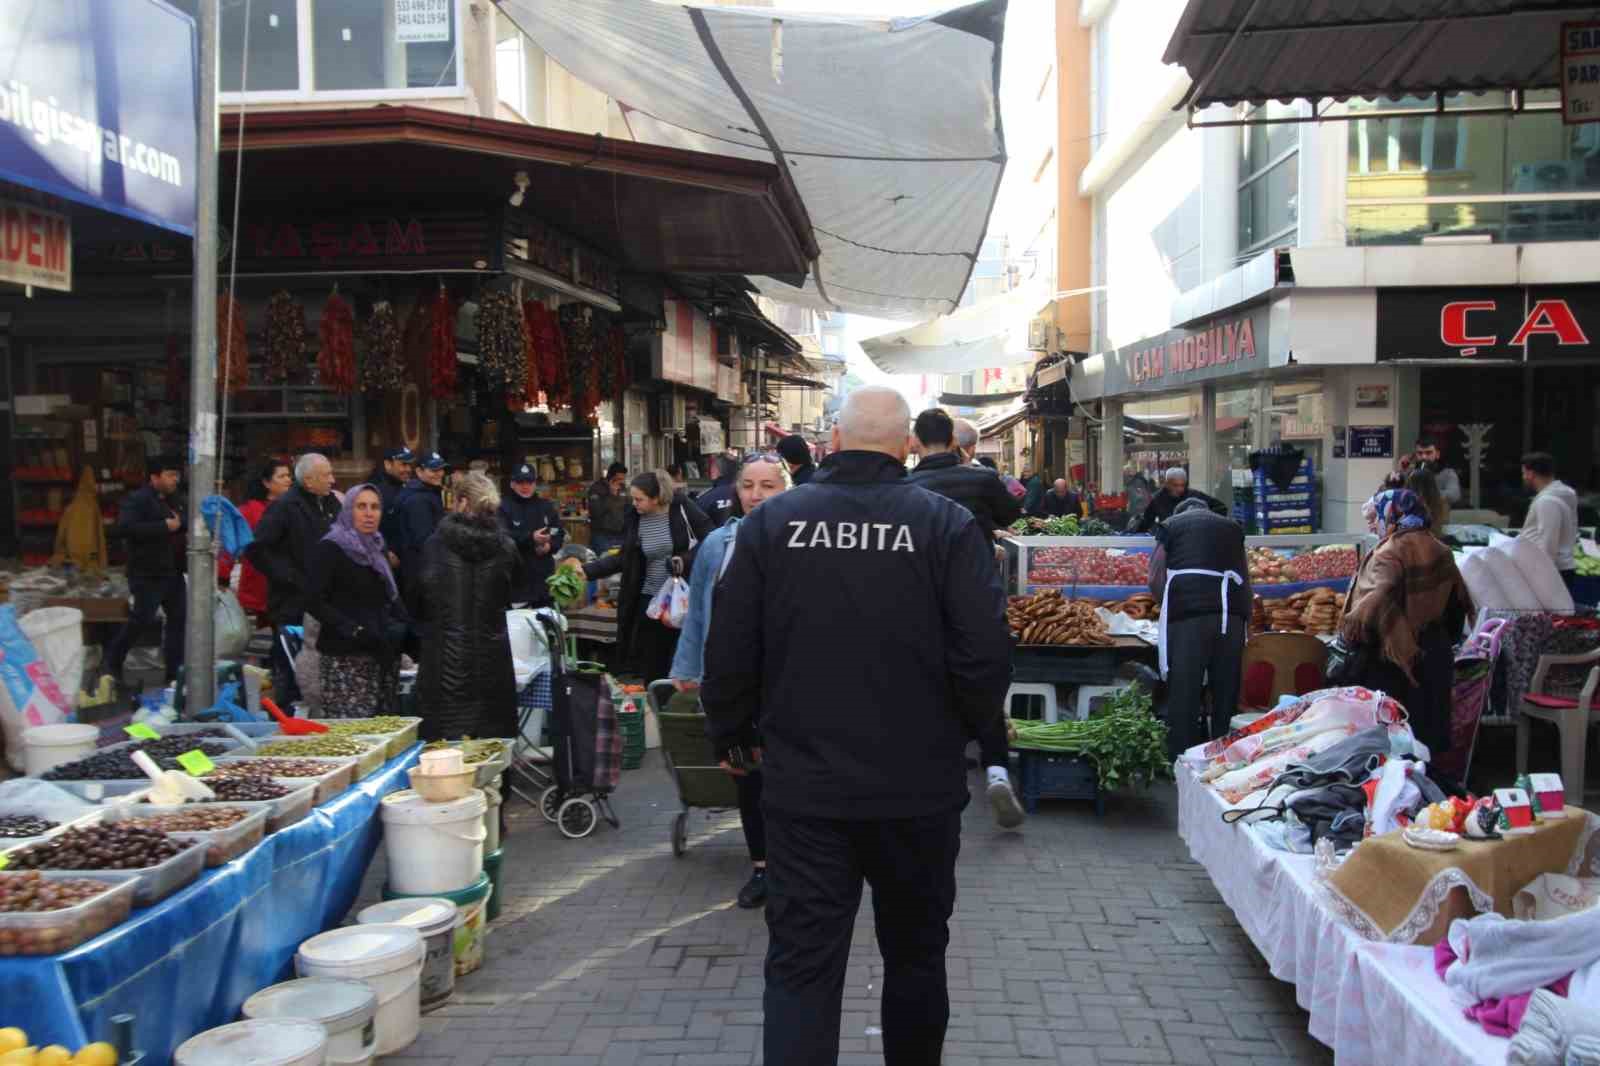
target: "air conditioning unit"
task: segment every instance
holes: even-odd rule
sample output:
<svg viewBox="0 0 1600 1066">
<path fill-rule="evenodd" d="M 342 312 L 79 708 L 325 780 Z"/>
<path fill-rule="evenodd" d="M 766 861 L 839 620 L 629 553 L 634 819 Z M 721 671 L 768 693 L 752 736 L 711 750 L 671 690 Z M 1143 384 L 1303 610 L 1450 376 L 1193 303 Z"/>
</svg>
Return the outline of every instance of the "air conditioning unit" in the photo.
<svg viewBox="0 0 1600 1066">
<path fill-rule="evenodd" d="M 1033 351 L 1047 351 L 1051 349 L 1052 324 L 1049 318 L 1041 316 L 1030 320 L 1028 328 L 1028 338 L 1027 349 Z"/>
</svg>

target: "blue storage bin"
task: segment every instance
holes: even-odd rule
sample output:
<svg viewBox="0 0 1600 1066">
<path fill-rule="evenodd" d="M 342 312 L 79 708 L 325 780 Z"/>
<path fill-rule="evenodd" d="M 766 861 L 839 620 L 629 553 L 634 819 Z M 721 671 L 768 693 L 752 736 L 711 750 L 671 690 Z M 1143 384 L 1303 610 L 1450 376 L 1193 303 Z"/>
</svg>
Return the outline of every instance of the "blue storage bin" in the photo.
<svg viewBox="0 0 1600 1066">
<path fill-rule="evenodd" d="M 1097 769 L 1091 761 L 1079 755 L 1019 748 L 1015 750 L 1019 760 L 1019 796 L 1027 813 L 1037 813 L 1039 799 L 1085 799 L 1093 801 L 1097 816 L 1104 816 L 1104 798 L 1099 789 Z"/>
</svg>

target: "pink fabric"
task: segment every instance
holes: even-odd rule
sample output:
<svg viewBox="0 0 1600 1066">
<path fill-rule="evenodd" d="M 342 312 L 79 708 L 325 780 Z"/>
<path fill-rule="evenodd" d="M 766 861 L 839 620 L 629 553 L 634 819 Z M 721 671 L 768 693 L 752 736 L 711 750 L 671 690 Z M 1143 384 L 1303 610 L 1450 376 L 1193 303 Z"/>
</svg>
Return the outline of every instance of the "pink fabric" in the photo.
<svg viewBox="0 0 1600 1066">
<path fill-rule="evenodd" d="M 1533 992 L 1531 990 L 1499 999 L 1486 999 L 1465 1009 L 1465 1016 L 1478 1024 L 1491 1036 L 1510 1037 L 1518 1032 Z M 1441 981 L 1448 967 L 1458 959 L 1446 937 L 1434 945 L 1434 968 Z M 1547 985 L 1547 989 L 1563 997 L 1567 996 L 1570 979 L 1570 975 Z"/>
</svg>

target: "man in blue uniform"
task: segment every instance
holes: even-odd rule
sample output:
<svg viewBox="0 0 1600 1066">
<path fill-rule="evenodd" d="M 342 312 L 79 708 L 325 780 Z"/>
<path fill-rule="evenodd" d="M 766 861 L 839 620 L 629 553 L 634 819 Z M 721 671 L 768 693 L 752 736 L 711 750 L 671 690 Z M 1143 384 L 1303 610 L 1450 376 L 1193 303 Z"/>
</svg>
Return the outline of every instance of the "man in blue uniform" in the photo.
<svg viewBox="0 0 1600 1066">
<path fill-rule="evenodd" d="M 503 499 L 498 512 L 499 522 L 503 532 L 512 539 L 522 560 L 525 586 L 518 594 L 518 601 L 537 608 L 552 602 L 545 580 L 554 573 L 554 553 L 564 545 L 565 535 L 559 509 L 555 503 L 537 495 L 537 476 L 532 466 L 525 463 L 514 469 L 510 479 L 511 492 Z"/>
<path fill-rule="evenodd" d="M 444 517 L 443 490 L 446 462 L 438 452 L 429 452 L 420 457 L 415 465 L 415 475 L 402 491 L 395 504 L 394 534 L 396 540 L 389 546 L 400 558 L 400 579 L 408 597 L 414 594 L 416 578 L 419 573 L 423 547 Z"/>
<path fill-rule="evenodd" d="M 770 499 L 742 521 L 715 603 L 706 651 L 702 697 L 718 752 L 736 766 L 760 762 L 764 775 L 769 878 L 765 1064 L 772 1066 L 815 1066 L 837 1062 L 841 1004 L 852 931 L 864 882 L 872 886 L 877 937 L 886 965 L 881 1025 L 887 1066 L 925 1066 L 939 1062 L 949 1015 L 945 962 L 962 812 L 969 799 L 964 752 L 970 738 L 1004 750 L 1003 700 L 1011 678 L 1004 598 L 989 539 L 969 510 L 906 481 L 910 410 L 898 392 L 871 386 L 851 392 L 842 409 L 830 454 L 809 483 Z M 758 711 L 761 737 L 751 735 Z"/>
</svg>

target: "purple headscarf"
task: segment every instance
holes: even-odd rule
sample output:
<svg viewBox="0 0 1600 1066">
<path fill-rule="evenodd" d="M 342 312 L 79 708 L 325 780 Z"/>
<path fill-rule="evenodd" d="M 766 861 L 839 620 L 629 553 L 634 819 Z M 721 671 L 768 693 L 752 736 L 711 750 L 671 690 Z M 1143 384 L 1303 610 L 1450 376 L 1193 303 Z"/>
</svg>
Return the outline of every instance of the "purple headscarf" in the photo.
<svg viewBox="0 0 1600 1066">
<path fill-rule="evenodd" d="M 373 569 L 384 578 L 391 601 L 398 597 L 397 587 L 385 551 L 385 542 L 381 533 L 360 534 L 354 526 L 354 504 L 364 491 L 371 491 L 382 501 L 382 495 L 377 488 L 369 483 L 362 483 L 346 491 L 340 513 L 323 539 L 336 543 L 353 563 Z"/>
</svg>

